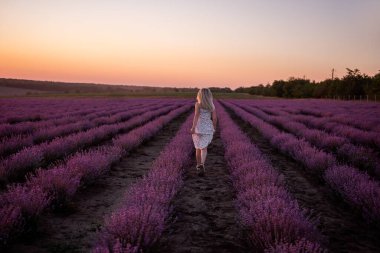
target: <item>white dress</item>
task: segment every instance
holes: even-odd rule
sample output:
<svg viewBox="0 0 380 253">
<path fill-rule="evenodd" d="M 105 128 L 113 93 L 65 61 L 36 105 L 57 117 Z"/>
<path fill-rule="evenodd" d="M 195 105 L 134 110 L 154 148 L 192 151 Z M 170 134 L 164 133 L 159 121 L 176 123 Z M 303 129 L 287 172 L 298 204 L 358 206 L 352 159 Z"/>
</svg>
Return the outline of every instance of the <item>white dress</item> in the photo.
<svg viewBox="0 0 380 253">
<path fill-rule="evenodd" d="M 201 108 L 200 107 L 199 117 L 198 121 L 195 127 L 195 133 L 191 135 L 196 149 L 202 149 L 207 147 L 210 143 L 212 141 L 213 135 L 215 131 L 213 125 L 213 123 L 211 117 L 212 112 L 208 110 Z"/>
</svg>

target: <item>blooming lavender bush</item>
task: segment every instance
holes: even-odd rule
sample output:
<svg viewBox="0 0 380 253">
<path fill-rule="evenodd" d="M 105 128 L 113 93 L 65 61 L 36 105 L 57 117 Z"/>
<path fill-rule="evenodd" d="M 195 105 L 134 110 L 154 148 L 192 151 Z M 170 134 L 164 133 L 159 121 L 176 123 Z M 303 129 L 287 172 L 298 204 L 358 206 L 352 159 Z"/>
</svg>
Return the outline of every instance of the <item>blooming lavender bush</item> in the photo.
<svg viewBox="0 0 380 253">
<path fill-rule="evenodd" d="M 10 206 L 19 207 L 21 214 L 20 216 L 14 215 L 14 222 L 6 221 L 8 224 L 0 224 L 0 228 L 4 228 L 0 233 L 5 238 L 9 238 L 12 231 L 21 231 L 22 229 L 23 220 L 27 223 L 38 217 L 49 206 L 60 206 L 74 195 L 82 184 L 89 183 L 108 171 L 113 163 L 117 161 L 128 151 L 142 142 L 138 142 L 129 147 L 124 147 L 117 145 L 106 145 L 83 152 L 79 152 L 71 156 L 62 164 L 57 165 L 47 170 L 39 169 L 36 174 L 28 176 L 25 184 L 11 185 L 8 190 L 0 195 L 0 212 L 9 213 Z M 149 138 L 176 117 L 190 109 L 190 105 L 188 104 L 176 109 L 130 132 L 131 137 L 136 135 L 140 136 L 142 140 Z M 121 248 L 116 243 L 110 248 L 131 250 L 134 248 L 124 244 Z M 156 178 L 167 178 L 167 180 L 175 175 L 172 170 L 167 172 L 170 174 L 159 174 L 162 176 Z M 164 190 L 166 187 L 154 184 L 153 191 Z M 172 187 L 175 187 L 174 180 L 170 180 Z M 183 152 L 183 149 L 177 148 L 178 152 Z M 165 190 L 165 194 L 174 192 Z M 125 138 L 129 139 L 126 134 Z"/>
<path fill-rule="evenodd" d="M 21 212 L 24 219 L 28 220 L 32 220 L 37 218 L 47 206 L 51 200 L 51 197 L 45 192 L 41 186 L 27 187 L 17 184 L 18 185 L 13 185 L 9 187 L 7 192 L 5 192 L 0 195 L 0 199 L 1 207 L 5 207 L 10 206 L 19 207 Z"/>
<path fill-rule="evenodd" d="M 290 120 L 288 114 L 277 113 L 279 116 L 273 116 L 263 113 L 263 109 L 257 109 L 244 106 L 241 107 L 266 121 L 297 136 L 299 138 L 307 141 L 319 148 L 323 149 L 327 152 L 334 152 L 341 160 L 345 160 L 354 165 L 366 169 L 372 169 L 376 174 L 380 175 L 380 161 L 372 150 L 372 149 L 361 146 L 357 146 L 351 143 L 349 138 L 346 138 L 338 136 L 333 133 L 328 133 L 322 130 L 312 129 L 308 128 L 305 124 Z M 306 147 L 301 150 L 310 149 L 306 152 L 313 152 L 310 148 Z"/>
<path fill-rule="evenodd" d="M 28 101 L 21 99 L 12 99 L 2 100 L 2 113 L 0 116 L 0 137 L 18 134 L 32 133 L 48 127 L 61 126 L 70 123 L 76 122 L 78 118 L 83 119 L 94 119 L 103 117 L 107 118 L 111 115 L 125 111 L 131 108 L 143 107 L 155 104 L 176 103 L 182 103 L 187 100 L 181 99 L 177 99 L 170 101 L 167 99 L 140 99 L 104 99 L 100 100 L 96 99 L 87 99 L 83 100 L 79 99 L 71 100 L 32 100 Z M 9 121 L 8 117 L 14 118 L 15 116 L 21 119 L 11 124 L 5 122 Z M 39 115 L 40 120 L 36 121 L 29 121 L 36 116 L 29 117 L 34 114 Z"/>
<path fill-rule="evenodd" d="M 31 135 L 24 135 L 19 134 L 12 136 L 3 138 L 0 143 L 0 157 L 4 157 L 4 156 L 21 149 L 23 147 L 29 146 L 33 144 L 33 139 Z"/>
<path fill-rule="evenodd" d="M 122 244 L 118 238 L 114 244 L 115 245 L 107 245 L 109 246 L 100 245 L 96 246 L 92 251 L 92 253 L 132 253 L 136 253 L 140 252 L 136 246 L 132 246 L 131 244 L 127 243 L 126 246 L 123 246 L 123 242 Z M 105 245 L 107 244 L 105 241 Z"/>
<path fill-rule="evenodd" d="M 218 104 L 218 109 L 220 121 L 221 135 L 225 148 L 225 157 L 230 168 L 234 186 L 237 192 L 237 206 L 242 223 L 248 231 L 248 237 L 254 248 L 260 251 L 273 247 L 279 243 L 293 243 L 304 238 L 317 244 L 322 241 L 322 237 L 316 229 L 316 220 L 311 219 L 286 190 L 284 184 L 284 178 L 275 171 L 268 160 L 262 154 L 256 146 L 252 144 L 247 136 L 235 125 L 222 107 Z"/>
<path fill-rule="evenodd" d="M 365 173 L 359 171 L 349 166 L 342 166 L 337 165 L 329 168 L 326 172 L 324 176 L 325 180 L 332 188 L 338 192 L 350 203 L 363 212 L 363 216 L 370 221 L 380 221 L 380 184 L 376 181 L 372 179 Z"/>
<path fill-rule="evenodd" d="M 228 107 L 232 109 L 237 115 L 259 130 L 265 138 L 269 139 L 271 144 L 283 152 L 286 153 L 295 159 L 301 162 L 309 169 L 315 174 L 320 175 L 327 167 L 332 165 L 336 163 L 336 160 L 333 155 L 327 153 L 312 146 L 307 142 L 302 139 L 299 139 L 290 134 L 279 131 L 279 130 L 255 116 L 232 104 L 223 103 Z"/>
<path fill-rule="evenodd" d="M 192 122 L 192 116 L 189 116 L 176 135 L 160 154 L 158 158 L 153 162 L 152 167 L 148 174 L 141 180 L 132 186 L 126 193 L 120 208 L 116 210 L 109 216 L 105 220 L 105 227 L 92 252 L 117 252 L 121 249 L 127 252 L 135 252 L 148 249 L 156 243 L 160 236 L 164 228 L 165 221 L 170 212 L 170 202 L 182 184 L 182 175 L 183 169 L 190 161 L 193 150 L 193 146 L 191 138 L 188 132 Z M 115 249 L 115 245 L 120 245 L 116 248 Z"/>
<path fill-rule="evenodd" d="M 151 111 L 146 112 L 125 122 L 101 126 L 82 132 L 64 137 L 58 137 L 48 143 L 44 143 L 26 148 L 4 160 L 0 164 L 0 181 L 5 181 L 9 179 L 18 178 L 24 175 L 28 171 L 30 171 L 37 167 L 67 155 L 80 149 L 107 139 L 117 134 L 121 131 L 126 131 L 132 128 L 147 122 L 152 119 L 157 117 L 181 106 L 181 105 L 168 106 L 168 107 Z"/>
<path fill-rule="evenodd" d="M 316 172 L 327 182 L 329 186 L 340 194 L 344 199 L 349 204 L 361 210 L 364 217 L 370 220 L 379 221 L 380 202 L 379 197 L 380 188 L 379 184 L 365 173 L 361 172 L 350 166 L 338 164 L 334 157 L 322 151 L 315 149 L 302 139 L 298 139 L 291 135 L 286 133 L 282 133 L 277 129 L 259 119 L 255 116 L 232 104 L 228 103 L 223 103 L 228 107 L 232 109 L 235 113 L 262 133 L 264 137 L 268 139 L 272 145 L 295 159 L 305 165 L 306 169 L 310 169 L 312 172 Z"/>
<path fill-rule="evenodd" d="M 302 238 L 294 243 L 280 243 L 269 249 L 265 250 L 265 253 L 327 253 L 327 250 L 321 248 L 319 244 L 308 241 L 306 239 Z"/>
</svg>

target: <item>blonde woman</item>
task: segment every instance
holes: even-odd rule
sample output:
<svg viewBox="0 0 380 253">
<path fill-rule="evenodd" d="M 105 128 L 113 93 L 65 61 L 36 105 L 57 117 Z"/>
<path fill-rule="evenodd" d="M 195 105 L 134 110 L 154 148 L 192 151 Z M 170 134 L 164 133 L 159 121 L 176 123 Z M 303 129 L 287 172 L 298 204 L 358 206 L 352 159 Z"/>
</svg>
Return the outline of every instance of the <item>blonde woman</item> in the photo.
<svg viewBox="0 0 380 253">
<path fill-rule="evenodd" d="M 193 123 L 191 130 L 192 137 L 196 151 L 197 171 L 200 176 L 204 175 L 205 171 L 205 162 L 207 154 L 207 148 L 213 139 L 213 135 L 215 131 L 217 122 L 217 117 L 213 100 L 212 94 L 210 90 L 206 88 L 203 88 L 198 91 L 197 97 L 197 101 L 195 104 L 195 112 L 194 116 Z"/>
</svg>

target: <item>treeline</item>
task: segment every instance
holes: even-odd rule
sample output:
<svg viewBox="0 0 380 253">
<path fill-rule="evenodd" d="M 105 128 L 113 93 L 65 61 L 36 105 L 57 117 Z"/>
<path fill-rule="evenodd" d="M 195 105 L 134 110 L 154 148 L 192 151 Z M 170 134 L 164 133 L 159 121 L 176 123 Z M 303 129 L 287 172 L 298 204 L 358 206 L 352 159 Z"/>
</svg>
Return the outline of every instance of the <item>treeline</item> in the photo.
<svg viewBox="0 0 380 253">
<path fill-rule="evenodd" d="M 45 91 L 67 93 L 86 93 L 117 92 L 133 92 L 137 93 L 152 92 L 194 92 L 197 90 L 194 88 L 182 88 L 164 87 L 160 87 L 125 85 L 111 85 L 107 84 L 85 83 L 78 83 L 62 82 L 50 81 L 28 80 L 24 79 L 4 78 L 0 78 L 0 86 L 14 88 L 35 90 L 38 91 Z"/>
<path fill-rule="evenodd" d="M 62 82 L 50 81 L 28 80 L 24 79 L 4 78 L 0 78 L 0 87 L 6 87 L 23 89 L 27 89 L 39 91 L 61 92 L 66 93 L 81 93 L 114 92 L 133 92 L 137 93 L 152 92 L 158 92 L 162 93 L 169 92 L 196 93 L 198 90 L 198 88 L 189 88 L 185 87 L 181 88 L 171 87 L 161 87 L 125 85 L 110 85 L 106 84 L 84 83 L 78 83 Z M 231 93 L 234 91 L 227 87 L 210 87 L 210 90 L 214 93 Z"/>
<path fill-rule="evenodd" d="M 235 90 L 237 92 L 243 92 L 255 95 L 269 96 L 289 98 L 325 98 L 348 99 L 363 99 L 367 98 L 380 100 L 380 72 L 373 76 L 369 76 L 360 72 L 358 69 L 354 69 L 354 70 L 347 68 L 347 74 L 341 78 L 327 79 L 320 82 L 311 81 L 308 79 L 291 77 L 287 81 L 281 80 L 275 80 L 272 84 L 253 86 L 247 88 L 241 87 Z"/>
</svg>

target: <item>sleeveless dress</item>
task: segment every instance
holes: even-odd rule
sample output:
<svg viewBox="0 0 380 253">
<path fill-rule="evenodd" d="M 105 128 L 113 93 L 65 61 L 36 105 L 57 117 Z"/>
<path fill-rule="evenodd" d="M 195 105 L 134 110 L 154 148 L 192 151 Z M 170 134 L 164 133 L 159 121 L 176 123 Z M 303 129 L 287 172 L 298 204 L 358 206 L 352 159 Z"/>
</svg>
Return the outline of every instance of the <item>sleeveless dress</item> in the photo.
<svg viewBox="0 0 380 253">
<path fill-rule="evenodd" d="M 201 149 L 205 148 L 209 145 L 212 140 L 214 132 L 215 132 L 212 121 L 211 116 L 211 111 L 201 108 L 200 107 L 199 117 L 198 121 L 195 127 L 195 133 L 191 135 L 196 149 Z"/>
</svg>

